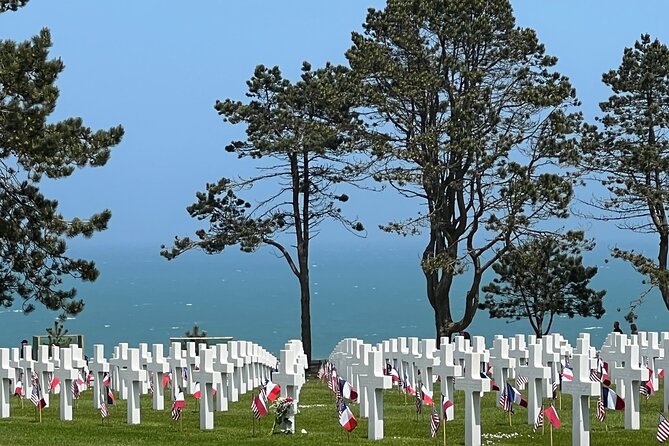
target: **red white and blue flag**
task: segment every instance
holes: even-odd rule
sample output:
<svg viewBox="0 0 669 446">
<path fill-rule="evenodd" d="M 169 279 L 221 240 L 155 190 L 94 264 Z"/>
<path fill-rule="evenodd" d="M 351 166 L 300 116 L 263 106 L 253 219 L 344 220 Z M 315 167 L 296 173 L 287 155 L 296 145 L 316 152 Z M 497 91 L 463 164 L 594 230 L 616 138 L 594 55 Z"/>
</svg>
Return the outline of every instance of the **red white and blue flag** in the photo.
<svg viewBox="0 0 669 446">
<path fill-rule="evenodd" d="M 442 415 L 444 420 L 447 421 L 449 420 L 448 414 L 452 412 L 453 411 L 448 409 L 450 409 L 454 406 L 453 402 L 447 399 L 442 395 L 441 400 L 442 398 L 442 411 L 443 415 Z M 452 422 L 453 417 L 450 417 Z"/>
<path fill-rule="evenodd" d="M 421 388 L 422 399 L 424 404 L 429 405 L 433 405 L 433 393 L 426 388 L 425 385 L 422 385 Z"/>
<path fill-rule="evenodd" d="M 265 381 L 264 388 L 266 394 L 269 401 L 274 401 L 276 398 L 280 396 L 281 392 L 281 387 L 277 384 L 273 383 L 270 379 L 266 379 Z"/>
<path fill-rule="evenodd" d="M 266 416 L 268 412 L 267 405 L 267 401 L 265 393 L 262 389 L 252 400 L 251 409 L 256 419 L 260 419 L 261 417 Z"/>
<path fill-rule="evenodd" d="M 358 394 L 354 387 L 350 385 L 347 381 L 342 378 L 339 378 L 339 385 L 341 396 L 351 401 L 356 402 L 358 398 Z"/>
<path fill-rule="evenodd" d="M 614 392 L 614 391 L 607 387 L 602 387 L 602 399 L 604 406 L 608 409 L 615 410 L 619 410 L 621 411 L 625 409 L 625 403 L 623 399 Z"/>
<path fill-rule="evenodd" d="M 357 421 L 355 417 L 351 411 L 346 404 L 342 401 L 339 407 L 339 414 L 340 412 L 339 420 L 340 424 L 346 431 L 350 432 L 354 430 L 357 425 Z"/>
</svg>

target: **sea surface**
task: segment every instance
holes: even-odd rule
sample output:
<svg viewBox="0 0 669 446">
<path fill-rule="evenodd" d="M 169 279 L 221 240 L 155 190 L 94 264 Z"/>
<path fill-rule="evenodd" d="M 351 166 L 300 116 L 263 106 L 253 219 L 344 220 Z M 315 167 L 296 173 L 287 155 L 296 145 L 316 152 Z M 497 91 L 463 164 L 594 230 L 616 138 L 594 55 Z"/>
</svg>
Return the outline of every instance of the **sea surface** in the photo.
<svg viewBox="0 0 669 446">
<path fill-rule="evenodd" d="M 86 302 L 85 311 L 64 323 L 70 334 L 84 334 L 86 354 L 92 354 L 93 344 L 105 344 L 108 357 L 114 344 L 125 342 L 135 345 L 142 342 L 167 344 L 171 336 L 182 336 L 196 323 L 211 336 L 227 336 L 257 342 L 277 355 L 286 340 L 300 337 L 299 292 L 296 279 L 283 259 L 269 248 L 248 255 L 233 248 L 216 256 L 191 251 L 170 262 L 159 256 L 159 247 L 117 246 L 84 253 L 88 258 L 94 258 L 101 272 L 100 278 L 92 284 L 77 283 L 79 294 Z M 420 243 L 398 238 L 395 243 L 371 244 L 358 239 L 344 243 L 314 244 L 310 262 L 312 301 L 313 358 L 325 358 L 338 341 L 346 337 L 357 337 L 371 343 L 398 336 L 435 337 L 434 315 L 426 297 L 424 278 L 419 267 Z M 560 332 L 574 344 L 579 332 L 590 332 L 594 345 L 599 346 L 616 319 L 626 328 L 623 318 L 629 299 L 642 291 L 641 277 L 622 262 L 602 262 L 607 253 L 594 252 L 585 261 L 601 266 L 593 287 L 607 289 L 606 304 L 607 313 L 602 319 L 561 317 L 555 320 L 551 332 Z M 46 328 L 52 327 L 56 314 L 40 309 L 30 314 L 23 314 L 19 301 L 12 308 L 0 310 L 0 331 L 6 347 L 18 346 L 21 339 L 46 333 Z M 485 335 L 489 343 L 495 334 L 533 333 L 527 320 L 511 322 L 489 318 L 487 312 L 479 311 L 468 331 L 473 335 Z M 657 292 L 652 292 L 641 309 L 638 324 L 640 330 L 668 330 L 668 315 Z M 456 300 L 465 293 L 465 282 L 455 284 L 452 294 Z M 462 306 L 456 305 L 456 315 Z"/>
</svg>

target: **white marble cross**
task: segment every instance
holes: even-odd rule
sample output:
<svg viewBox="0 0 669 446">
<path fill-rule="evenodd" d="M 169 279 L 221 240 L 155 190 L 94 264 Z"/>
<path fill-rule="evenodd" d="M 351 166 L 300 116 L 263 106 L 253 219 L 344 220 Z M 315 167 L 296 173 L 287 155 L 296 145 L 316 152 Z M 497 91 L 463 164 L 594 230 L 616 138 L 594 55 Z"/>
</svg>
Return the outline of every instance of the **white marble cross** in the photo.
<svg viewBox="0 0 669 446">
<path fill-rule="evenodd" d="M 192 395 L 195 391 L 195 381 L 193 378 L 193 371 L 199 366 L 198 345 L 194 342 L 186 342 L 186 349 L 185 356 L 187 363 L 187 382 L 184 383 L 186 389 L 188 389 L 188 393 Z"/>
<path fill-rule="evenodd" d="M 152 353 L 146 365 L 146 370 L 152 375 L 150 379 L 153 379 L 153 387 L 152 406 L 154 410 L 164 410 L 164 397 L 163 376 L 170 372 L 170 366 L 165 357 L 163 351 L 163 344 L 152 344 Z"/>
<path fill-rule="evenodd" d="M 215 349 L 216 357 L 213 363 L 213 370 L 219 375 L 217 380 L 215 381 L 216 395 L 216 411 L 228 411 L 229 386 L 234 372 L 234 365 L 228 360 L 228 348 L 227 344 L 216 344 Z"/>
<path fill-rule="evenodd" d="M 101 407 L 101 403 L 106 400 L 106 396 L 103 393 L 103 384 L 102 384 L 105 374 L 110 372 L 110 366 L 104 355 L 104 345 L 100 344 L 96 344 L 94 347 L 94 353 L 92 361 L 90 365 L 90 369 L 94 376 L 93 383 L 93 403 L 95 408 L 98 409 Z"/>
<path fill-rule="evenodd" d="M 505 391 L 510 369 L 515 368 L 516 360 L 509 356 L 509 340 L 501 335 L 495 335 L 493 342 L 493 346 L 490 350 L 490 363 L 493 368 L 493 377 L 499 388 L 497 392 L 496 400 L 497 407 L 501 407 L 499 400 L 502 392 Z"/>
<path fill-rule="evenodd" d="M 61 387 L 60 398 L 60 419 L 63 421 L 68 421 L 72 420 L 72 407 L 73 403 L 72 382 L 78 378 L 80 364 L 72 359 L 72 351 L 68 348 L 60 348 L 60 367 L 54 371 L 55 376 L 59 378 Z"/>
<path fill-rule="evenodd" d="M 656 360 L 661 357 L 663 351 L 660 349 L 659 336 L 658 332 L 651 332 L 645 333 L 641 332 L 645 338 L 640 346 L 640 353 L 643 359 L 642 365 L 643 364 L 653 371 L 650 377 L 653 385 L 653 389 L 658 389 L 659 387 L 658 373 L 656 364 Z"/>
<path fill-rule="evenodd" d="M 295 415 L 297 408 L 295 404 L 295 400 L 300 379 L 296 371 L 297 353 L 289 344 L 286 344 L 284 349 L 280 350 L 280 357 L 279 370 L 273 374 L 273 381 L 281 387 L 281 395 L 291 397 L 294 402 L 292 408 L 287 415 L 291 425 L 284 427 L 294 434 L 295 428 Z"/>
<path fill-rule="evenodd" d="M 200 350 L 200 361 L 199 370 L 194 372 L 194 380 L 200 383 L 201 394 L 200 399 L 200 430 L 210 430 L 214 428 L 214 422 L 213 385 L 216 379 L 216 373 L 213 368 L 213 349 L 206 348 Z"/>
<path fill-rule="evenodd" d="M 241 383 L 240 392 L 245 393 L 253 389 L 253 383 L 251 378 L 250 369 L 251 358 L 247 350 L 247 345 L 246 341 L 238 341 L 238 356 L 244 360 L 243 365 L 241 369 Z"/>
<path fill-rule="evenodd" d="M 661 358 L 656 360 L 655 363 L 656 367 L 663 369 L 664 373 L 663 384 L 663 404 L 662 409 L 665 414 L 669 414 L 669 338 L 663 338 L 660 345 L 661 354 Z"/>
<path fill-rule="evenodd" d="M 42 391 L 42 395 L 48 408 L 49 404 L 49 395 L 50 397 L 49 388 L 50 383 L 48 378 L 53 375 L 55 369 L 54 364 L 49 357 L 49 346 L 40 344 L 38 352 L 38 359 L 34 366 Z"/>
<path fill-rule="evenodd" d="M 121 399 L 126 400 L 128 399 L 128 383 L 125 382 L 121 373 L 124 368 L 128 366 L 128 350 L 129 348 L 128 343 L 120 343 L 114 347 L 114 353 L 111 359 L 108 361 L 110 365 L 112 380 L 112 387 L 118 391 Z"/>
<path fill-rule="evenodd" d="M 25 395 L 30 395 L 32 391 L 32 376 L 35 366 L 35 362 L 32 358 L 32 348 L 29 344 L 23 347 L 23 356 L 19 358 L 18 364 L 22 371 L 23 380 L 23 384 L 25 391 Z"/>
<path fill-rule="evenodd" d="M 528 424 L 533 425 L 535 422 L 540 411 L 544 397 L 548 398 L 552 396 L 552 389 L 548 381 L 551 377 L 551 369 L 543 365 L 541 358 L 541 345 L 534 343 L 527 345 L 528 357 L 528 364 L 525 366 L 517 367 L 517 372 L 528 378 Z"/>
<path fill-rule="evenodd" d="M 140 361 L 140 366 L 144 369 L 148 371 L 148 364 L 152 362 L 152 355 L 148 347 L 148 343 L 140 343 L 138 344 L 140 355 L 139 357 Z M 149 394 L 149 381 L 151 378 L 151 374 L 147 372 L 147 381 L 142 383 L 141 384 L 142 394 Z"/>
<path fill-rule="evenodd" d="M 430 392 L 432 392 L 432 381 L 433 369 L 438 362 L 438 357 L 435 356 L 437 352 L 435 339 L 424 339 L 420 341 L 418 354 L 414 361 L 415 366 L 420 370 L 423 381 L 423 383 Z"/>
<path fill-rule="evenodd" d="M 410 376 L 409 377 L 411 368 L 406 362 L 406 359 L 409 354 L 409 350 L 408 341 L 406 337 L 397 337 L 397 349 L 396 354 L 398 365 L 397 369 L 399 376 L 403 379 L 406 377 L 413 380 L 411 381 L 415 387 L 416 383 Z"/>
<path fill-rule="evenodd" d="M 365 389 L 368 400 L 369 408 L 368 431 L 368 439 L 373 440 L 383 439 L 384 433 L 383 406 L 383 389 L 392 389 L 392 377 L 383 374 L 383 357 L 381 351 L 375 349 L 367 351 L 366 371 L 360 377 L 360 386 Z"/>
<path fill-rule="evenodd" d="M 179 387 L 184 388 L 185 384 L 182 378 L 182 370 L 188 367 L 187 361 L 183 356 L 183 352 L 181 348 L 181 344 L 178 342 L 173 342 L 170 347 L 170 355 L 167 361 L 169 365 L 172 376 L 171 396 L 173 400 L 178 392 Z"/>
<path fill-rule="evenodd" d="M 368 373 L 369 367 L 367 361 L 372 348 L 370 344 L 361 343 L 359 346 L 359 351 L 358 353 L 359 357 L 358 362 L 353 364 L 353 372 L 357 378 L 356 387 L 359 393 L 358 398 L 360 406 L 360 416 L 364 418 L 369 418 L 369 396 L 366 388 L 361 386 L 361 382 L 363 378 L 363 375 Z"/>
<path fill-rule="evenodd" d="M 626 335 L 618 333 L 610 333 L 607 337 L 601 349 L 601 354 L 604 361 L 608 362 L 609 366 L 609 374 L 611 378 L 615 383 L 616 391 L 618 395 L 622 396 L 626 394 L 625 382 L 615 374 L 615 368 L 623 368 L 624 354 L 625 347 L 628 343 L 628 339 Z"/>
<path fill-rule="evenodd" d="M 294 398 L 294 407 L 298 410 L 301 390 L 306 381 L 306 376 L 305 372 L 308 368 L 308 362 L 307 357 L 304 352 L 302 341 L 293 339 L 287 342 L 296 353 L 296 360 L 295 364 L 298 381 L 296 390 L 296 394 Z"/>
<path fill-rule="evenodd" d="M 465 392 L 465 446 L 481 446 L 481 436 L 480 401 L 482 392 L 489 392 L 491 388 L 491 380 L 481 377 L 480 370 L 480 365 L 483 360 L 483 354 L 479 352 L 471 352 L 465 353 L 465 372 L 463 377 L 456 378 L 455 383 L 455 388 Z"/>
<path fill-rule="evenodd" d="M 454 351 L 455 345 L 450 343 L 447 337 L 442 337 L 439 352 L 439 363 L 434 370 L 439 374 L 441 381 L 441 395 L 447 400 L 453 402 L 455 397 L 454 398 L 453 378 L 462 377 L 463 373 L 462 367 L 454 362 Z M 454 420 L 454 406 L 450 406 L 446 411 L 446 416 L 448 420 Z"/>
<path fill-rule="evenodd" d="M 553 335 L 545 335 L 541 338 L 542 352 L 542 363 L 551 369 L 551 381 L 554 383 L 559 383 L 560 381 L 559 375 L 560 371 L 560 353 L 554 350 Z"/>
<path fill-rule="evenodd" d="M 0 418 L 6 418 L 10 417 L 10 401 L 12 393 L 11 384 L 16 378 L 16 369 L 10 366 L 10 350 L 7 348 L 0 348 Z"/>
<path fill-rule="evenodd" d="M 589 446 L 590 442 L 590 428 L 589 405 L 590 397 L 596 396 L 600 394 L 600 384 L 590 380 L 590 374 L 591 364 L 589 356 L 589 346 L 583 338 L 578 338 L 576 353 L 573 355 L 571 363 L 574 374 L 573 381 L 564 380 L 562 391 L 567 394 L 572 395 L 572 446 Z"/>
<path fill-rule="evenodd" d="M 639 345 L 630 344 L 624 347 L 623 356 L 622 358 L 624 366 L 610 368 L 614 377 L 621 380 L 624 384 L 625 393 L 621 395 L 625 402 L 625 429 L 640 430 L 639 403 L 639 395 L 640 382 L 648 379 L 648 370 L 644 367 L 640 367 L 639 360 Z"/>
<path fill-rule="evenodd" d="M 471 351 L 471 343 L 469 339 L 465 339 L 464 336 L 458 335 L 453 338 L 454 349 L 453 356 L 456 363 L 462 367 L 464 367 L 464 362 L 465 354 L 469 351 Z"/>
<path fill-rule="evenodd" d="M 240 395 L 247 393 L 247 388 L 245 380 L 243 379 L 244 357 L 240 355 L 239 346 L 239 341 L 232 341 L 228 343 L 230 360 L 235 366 L 233 374 L 233 388 L 231 388 L 231 401 L 234 402 L 238 401 Z"/>
<path fill-rule="evenodd" d="M 511 338 L 510 341 L 509 358 L 515 359 L 516 367 L 510 371 L 510 378 L 517 378 L 518 373 L 517 368 L 521 366 L 525 366 L 527 363 L 527 359 L 528 355 L 525 338 L 525 335 L 521 334 L 518 334 Z M 518 386 L 520 391 L 525 389 L 525 384 L 523 383 L 522 385 Z"/>
<path fill-rule="evenodd" d="M 242 381 L 242 374 L 241 370 L 245 361 L 238 354 L 238 345 L 236 341 L 232 341 L 228 343 L 228 359 L 234 368 L 232 377 L 229 381 L 229 397 L 231 402 L 237 402 L 241 394 L 246 393 L 241 391 Z"/>
<path fill-rule="evenodd" d="M 127 405 L 127 423 L 132 425 L 135 424 L 140 424 L 141 420 L 140 402 L 142 383 L 147 381 L 147 371 L 142 368 L 140 362 L 140 354 L 139 349 L 133 348 L 129 348 L 128 353 L 127 368 L 121 369 L 122 378 L 126 385 L 128 390 Z"/>
</svg>

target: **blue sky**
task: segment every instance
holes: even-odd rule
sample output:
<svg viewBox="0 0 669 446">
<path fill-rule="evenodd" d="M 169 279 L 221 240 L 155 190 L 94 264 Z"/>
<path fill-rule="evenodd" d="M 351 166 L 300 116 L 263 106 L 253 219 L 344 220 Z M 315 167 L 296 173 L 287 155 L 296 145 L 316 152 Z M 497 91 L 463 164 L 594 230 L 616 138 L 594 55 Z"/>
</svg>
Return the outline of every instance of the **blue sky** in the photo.
<svg viewBox="0 0 669 446">
<path fill-rule="evenodd" d="M 63 58 L 66 68 L 59 80 L 61 98 L 54 119 L 80 115 L 92 128 L 106 128 L 121 123 L 127 131 L 122 144 L 114 149 L 110 162 L 104 168 L 79 170 L 69 179 L 44 185 L 48 195 L 59 199 L 65 216 L 84 216 L 108 207 L 114 212 L 109 230 L 84 243 L 87 252 L 112 244 L 156 247 L 171 240 L 172 236 L 190 234 L 196 225 L 184 211 L 207 181 L 250 171 L 248 166 L 222 150 L 231 139 L 240 137 L 242 129 L 222 123 L 212 106 L 217 99 L 243 99 L 245 84 L 256 64 L 279 65 L 287 76 L 294 79 L 304 59 L 318 67 L 327 61 L 345 63 L 344 52 L 350 45 L 350 31 L 360 29 L 368 7 L 383 7 L 384 2 L 343 0 L 335 2 L 199 1 L 196 7 L 186 7 L 184 2 L 156 0 L 127 3 L 109 0 L 60 2 L 33 0 L 17 13 L 0 14 L 0 39 L 25 40 L 47 26 L 53 34 L 53 56 Z M 610 94 L 601 82 L 601 73 L 619 65 L 623 49 L 645 32 L 669 43 L 669 34 L 664 21 L 669 15 L 669 3 L 658 1 L 512 1 L 519 25 L 535 28 L 548 53 L 560 58 L 558 69 L 571 78 L 582 101 L 584 114 L 591 119 L 597 112 L 597 103 Z M 390 238 L 374 229 L 400 210 L 410 216 L 415 206 L 408 202 L 364 195 L 350 200 L 351 214 L 365 217 L 372 241 Z M 624 236 L 607 227 L 599 229 L 597 236 L 612 239 Z M 324 240 L 341 237 L 334 231 L 322 234 Z"/>
</svg>

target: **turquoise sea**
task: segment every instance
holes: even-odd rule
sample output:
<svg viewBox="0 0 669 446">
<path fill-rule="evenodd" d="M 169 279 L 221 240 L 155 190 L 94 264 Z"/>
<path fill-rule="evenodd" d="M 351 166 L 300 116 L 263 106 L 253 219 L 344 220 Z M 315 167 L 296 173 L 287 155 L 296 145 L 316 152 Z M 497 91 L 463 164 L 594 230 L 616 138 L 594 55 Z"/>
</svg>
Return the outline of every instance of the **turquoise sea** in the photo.
<svg viewBox="0 0 669 446">
<path fill-rule="evenodd" d="M 101 277 L 93 284 L 78 284 L 79 294 L 87 302 L 84 312 L 64 324 L 71 334 L 84 334 L 87 353 L 91 354 L 93 344 L 104 343 L 108 356 L 112 346 L 119 342 L 167 343 L 170 336 L 181 336 L 196 323 L 211 336 L 231 336 L 257 342 L 276 354 L 288 339 L 299 338 L 299 293 L 296 280 L 283 260 L 268 248 L 252 254 L 244 254 L 233 248 L 223 254 L 210 256 L 199 252 L 191 252 L 169 262 L 158 255 L 160 246 L 138 247 L 107 246 L 103 249 L 89 247 L 77 254 L 95 259 L 101 271 Z M 354 238 L 341 243 L 315 243 L 311 258 L 312 288 L 312 325 L 314 358 L 326 357 L 337 342 L 344 337 L 359 337 L 370 343 L 397 336 L 434 337 L 433 313 L 425 296 L 423 277 L 419 267 L 420 244 L 417 240 L 397 238 L 394 243 L 370 243 L 365 240 Z M 560 332 L 573 342 L 580 330 L 590 332 L 595 345 L 600 345 L 615 319 L 622 320 L 630 296 L 638 295 L 641 289 L 641 277 L 621 262 L 603 263 L 606 252 L 589 253 L 588 261 L 601 267 L 594 286 L 607 289 L 606 305 L 607 313 L 602 319 L 558 318 L 551 329 Z M 45 328 L 53 326 L 55 313 L 39 310 L 24 316 L 18 302 L 13 308 L 0 310 L 0 329 L 6 346 L 17 346 L 22 338 L 45 333 Z M 468 331 L 491 339 L 494 334 L 532 333 L 526 320 L 511 323 L 491 319 L 480 310 Z M 641 330 L 668 330 L 667 313 L 657 293 L 653 292 L 641 310 L 638 324 Z M 464 295 L 464 286 L 456 287 L 453 295 Z"/>
</svg>

